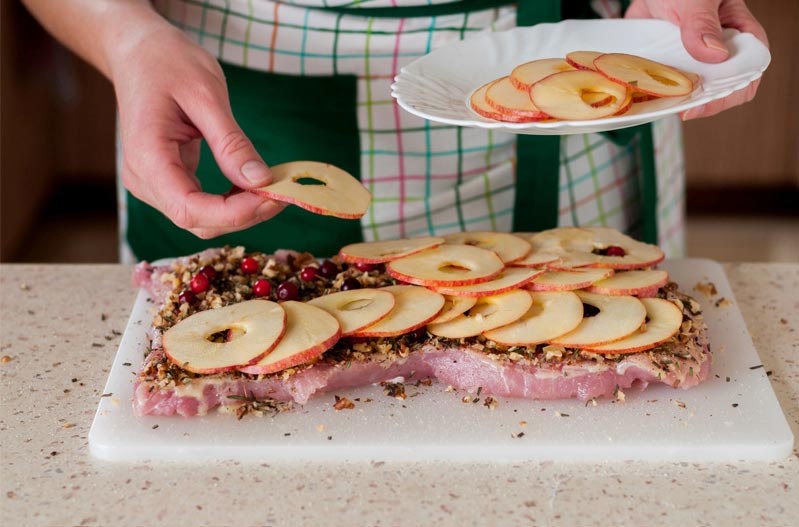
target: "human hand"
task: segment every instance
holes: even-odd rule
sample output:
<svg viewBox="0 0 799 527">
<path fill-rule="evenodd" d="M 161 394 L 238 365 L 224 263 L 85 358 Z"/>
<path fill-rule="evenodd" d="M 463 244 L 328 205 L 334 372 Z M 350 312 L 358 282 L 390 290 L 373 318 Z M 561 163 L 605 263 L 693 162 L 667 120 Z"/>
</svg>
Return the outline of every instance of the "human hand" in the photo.
<svg viewBox="0 0 799 527">
<path fill-rule="evenodd" d="M 768 47 L 768 41 L 765 30 L 748 9 L 743 0 L 633 0 L 624 18 L 655 18 L 670 21 L 680 27 L 682 42 L 689 54 L 697 60 L 709 63 L 720 63 L 728 58 L 729 52 L 723 43 L 722 28 L 734 28 L 742 32 L 750 32 Z M 726 97 L 686 111 L 681 114 L 683 120 L 710 116 L 753 99 L 759 85 L 759 79 L 744 88 L 733 93 Z"/>
<path fill-rule="evenodd" d="M 271 183 L 271 172 L 232 116 L 224 74 L 215 58 L 164 21 L 138 33 L 116 48 L 109 58 L 110 75 L 117 95 L 123 160 L 122 183 L 133 195 L 159 210 L 178 226 L 206 239 L 247 228 L 270 218 L 282 210 L 285 205 L 247 192 L 230 192 L 224 195 L 204 193 L 195 174 L 199 161 L 201 138 L 205 138 L 221 170 L 234 186 L 243 189 L 256 188 Z"/>
</svg>

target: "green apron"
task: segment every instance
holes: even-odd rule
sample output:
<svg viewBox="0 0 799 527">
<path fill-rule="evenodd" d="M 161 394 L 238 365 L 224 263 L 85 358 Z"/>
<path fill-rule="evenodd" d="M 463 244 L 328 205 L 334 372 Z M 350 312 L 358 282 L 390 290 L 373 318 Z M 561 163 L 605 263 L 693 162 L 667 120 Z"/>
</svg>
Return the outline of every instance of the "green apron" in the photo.
<svg viewBox="0 0 799 527">
<path fill-rule="evenodd" d="M 234 117 L 268 165 L 297 160 L 313 160 L 332 163 L 359 178 L 361 158 L 356 113 L 357 84 L 355 75 L 305 77 L 270 73 L 221 64 L 226 76 Z M 205 241 L 175 226 L 166 216 L 127 193 L 128 243 L 138 259 L 149 260 L 197 252 L 209 247 L 225 245 L 244 245 L 248 250 L 273 251 L 279 248 L 290 248 L 322 255 L 335 254 L 342 245 L 362 240 L 359 220 L 345 220 L 313 214 L 291 205 L 276 217 L 246 230 Z M 538 231 L 556 226 L 558 213 L 558 179 L 560 159 L 560 137 L 519 135 L 517 141 L 516 193 L 513 226 L 515 231 Z M 643 240 L 657 244 L 655 164 L 651 125 L 643 125 L 604 134 L 621 146 L 638 135 L 643 176 L 642 192 Z M 422 7 L 357 9 L 329 8 L 355 16 L 390 17 L 440 16 L 454 12 L 475 11 L 508 4 L 508 0 L 464 0 L 460 2 Z M 557 0 L 520 0 L 517 7 L 517 24 L 523 27 L 543 22 L 557 22 L 564 18 L 585 18 L 589 16 L 588 2 L 561 2 Z M 218 168 L 207 145 L 203 142 L 197 174 L 205 192 L 222 194 L 232 186 Z"/>
</svg>

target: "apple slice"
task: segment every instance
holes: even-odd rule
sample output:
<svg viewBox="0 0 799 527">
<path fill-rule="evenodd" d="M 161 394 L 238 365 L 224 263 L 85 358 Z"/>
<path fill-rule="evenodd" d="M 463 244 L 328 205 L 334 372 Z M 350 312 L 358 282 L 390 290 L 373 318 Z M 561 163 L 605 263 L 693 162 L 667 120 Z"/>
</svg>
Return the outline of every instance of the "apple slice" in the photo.
<svg viewBox="0 0 799 527">
<path fill-rule="evenodd" d="M 271 166 L 272 181 L 270 185 L 251 191 L 257 194 L 275 200 L 293 204 L 314 213 L 348 219 L 354 219 L 362 217 L 368 209 L 371 202 L 372 195 L 358 180 L 348 173 L 330 164 L 310 161 L 298 161 Z"/>
<path fill-rule="evenodd" d="M 388 263 L 386 269 L 391 276 L 401 281 L 418 285 L 438 287 L 474 284 L 490 280 L 496 276 L 503 270 L 504 266 L 501 260 L 494 252 L 468 245 L 442 245 L 438 247 L 420 252 L 394 260 Z"/>
<path fill-rule="evenodd" d="M 618 116 L 623 114 L 629 111 L 632 107 L 634 100 L 633 93 L 628 89 L 626 98 L 621 107 L 614 115 Z"/>
<path fill-rule="evenodd" d="M 447 322 L 428 325 L 427 330 L 434 335 L 446 338 L 462 338 L 476 336 L 486 331 L 512 323 L 522 317 L 529 309 L 532 304 L 532 299 L 526 290 L 513 290 L 499 295 L 480 297 L 475 305 L 466 313 L 462 314 Z"/>
<path fill-rule="evenodd" d="M 647 94 L 637 91 L 632 91 L 632 103 L 638 103 L 645 102 L 659 98 L 653 95 Z"/>
<path fill-rule="evenodd" d="M 339 256 L 344 262 L 377 264 L 383 263 L 441 245 L 445 242 L 444 238 L 434 237 L 423 237 L 419 238 L 402 239 L 385 241 L 364 242 L 347 245 L 340 249 Z"/>
<path fill-rule="evenodd" d="M 665 254 L 658 246 L 638 241 L 614 229 L 607 227 L 588 227 L 584 229 L 590 233 L 592 246 L 595 252 L 605 252 L 609 254 L 600 254 L 596 262 L 590 265 L 598 267 L 606 267 L 616 269 L 639 269 L 654 266 L 665 258 Z M 614 250 L 610 251 L 611 246 Z"/>
<path fill-rule="evenodd" d="M 530 96 L 535 106 L 543 112 L 554 118 L 573 120 L 591 120 L 611 116 L 622 108 L 627 98 L 627 87 L 612 81 L 600 74 L 592 71 L 574 70 L 554 74 L 536 83 L 530 90 Z M 613 96 L 613 102 L 597 107 L 585 101 L 582 96 L 587 93 L 599 93 Z"/>
<path fill-rule="evenodd" d="M 557 255 L 557 259 L 546 263 L 547 268 L 555 270 L 568 270 L 579 267 L 584 267 L 599 261 L 599 255 L 593 254 L 592 235 L 583 228 L 575 227 L 560 227 L 539 232 L 530 239 L 533 249 L 533 254 L 540 253 L 550 255 Z"/>
<path fill-rule="evenodd" d="M 687 76 L 677 69 L 642 57 L 621 53 L 610 53 L 601 55 L 594 60 L 594 67 L 602 74 L 613 81 L 621 83 L 636 91 L 643 93 L 660 97 L 681 96 L 689 94 L 693 89 L 694 84 Z M 543 106 L 538 106 L 546 111 Z"/>
<path fill-rule="evenodd" d="M 394 296 L 389 292 L 379 289 L 366 288 L 362 289 L 341 291 L 321 296 L 308 301 L 307 303 L 325 310 L 337 319 L 341 327 L 342 336 L 348 336 L 360 330 L 372 325 L 386 317 L 393 308 L 395 304 Z"/>
<path fill-rule="evenodd" d="M 584 92 L 582 95 L 582 100 L 593 107 L 600 107 L 604 106 L 613 102 L 614 98 L 613 96 L 605 93 L 593 92 Z"/>
<path fill-rule="evenodd" d="M 536 107 L 527 91 L 522 91 L 515 88 L 511 82 L 509 76 L 495 80 L 486 90 L 485 99 L 489 106 L 490 106 L 504 115 L 525 119 L 525 121 L 535 121 L 549 118 L 550 116 Z"/>
<path fill-rule="evenodd" d="M 509 264 L 510 266 L 519 267 L 542 268 L 549 264 L 554 264 L 559 260 L 559 256 L 555 254 L 543 252 L 531 252 L 529 255 L 522 259 Z"/>
<path fill-rule="evenodd" d="M 568 291 L 586 288 L 597 282 L 607 279 L 613 275 L 613 269 L 591 268 L 577 268 L 567 271 L 547 271 L 533 279 L 526 287 L 533 291 Z"/>
<path fill-rule="evenodd" d="M 530 242 L 512 234 L 500 232 L 482 231 L 477 232 L 462 232 L 450 234 L 444 236 L 447 244 L 456 245 L 470 245 L 475 246 L 495 252 L 500 258 L 506 264 L 522 258 L 530 252 L 531 248 Z"/>
<path fill-rule="evenodd" d="M 663 270 L 634 270 L 619 272 L 609 278 L 596 282 L 587 288 L 586 291 L 599 294 L 614 295 L 651 296 L 652 289 L 656 291 L 668 282 L 668 273 Z"/>
<path fill-rule="evenodd" d="M 638 269 L 654 266 L 666 256 L 657 246 L 640 242 L 614 229 L 606 227 L 562 227 L 541 232 L 531 238 L 534 252 L 541 251 L 559 255 L 559 260 L 546 265 L 549 269 L 566 270 L 577 267 L 606 267 L 616 269 Z"/>
<path fill-rule="evenodd" d="M 646 309 L 643 303 L 633 296 L 614 296 L 600 295 L 578 291 L 576 293 L 584 304 L 591 305 L 600 311 L 594 316 L 585 316 L 575 330 L 562 336 L 552 339 L 550 343 L 562 346 L 576 348 L 594 347 L 624 338 L 639 329 L 646 319 Z"/>
<path fill-rule="evenodd" d="M 477 303 L 477 298 L 473 297 L 444 295 L 445 299 L 444 307 L 439 315 L 428 323 L 432 324 L 442 323 L 453 319 L 471 309 Z"/>
<path fill-rule="evenodd" d="M 605 354 L 621 354 L 636 353 L 653 348 L 669 340 L 680 330 L 683 320 L 682 312 L 675 304 L 667 300 L 658 298 L 644 298 L 640 300 L 646 308 L 646 322 L 643 331 L 635 332 L 626 337 L 608 344 L 586 348 L 593 352 Z"/>
<path fill-rule="evenodd" d="M 579 297 L 573 292 L 532 292 L 531 297 L 533 302 L 529 310 L 517 321 L 499 328 L 487 331 L 483 334 L 486 338 L 503 345 L 512 346 L 529 346 L 545 342 L 569 333 L 579 325 L 583 317 L 583 304 Z"/>
<path fill-rule="evenodd" d="M 539 59 L 516 66 L 512 71 L 509 77 L 511 84 L 518 90 L 529 92 L 530 88 L 538 81 L 555 73 L 565 71 L 569 71 L 574 69 L 570 64 L 562 59 L 556 58 L 550 59 Z"/>
<path fill-rule="evenodd" d="M 444 296 L 426 288 L 409 285 L 398 285 L 381 288 L 380 290 L 390 292 L 395 298 L 395 306 L 387 316 L 375 324 L 351 334 L 355 337 L 390 337 L 405 334 L 424 326 L 439 315 L 445 304 Z"/>
<path fill-rule="evenodd" d="M 593 61 L 602 54 L 601 52 L 591 51 L 574 51 L 566 54 L 566 62 L 575 68 L 579 70 L 596 71 Z"/>
<path fill-rule="evenodd" d="M 286 311 L 286 330 L 284 336 L 273 350 L 254 364 L 240 368 L 241 372 L 254 375 L 274 373 L 302 364 L 321 355 L 340 339 L 341 333 L 339 322 L 333 316 L 323 309 L 299 301 L 286 301 L 279 304 Z M 242 338 L 231 340 L 228 344 L 234 344 Z"/>
<path fill-rule="evenodd" d="M 273 349 L 280 340 L 286 328 L 286 313 L 279 304 L 264 300 L 251 300 L 215 309 L 198 312 L 184 319 L 165 332 L 163 336 L 164 351 L 170 360 L 182 368 L 193 373 L 208 374 L 233 370 L 256 362 Z M 232 330 L 241 336 L 229 342 L 214 342 L 208 339 L 213 334 Z"/>
<path fill-rule="evenodd" d="M 496 295 L 508 291 L 521 288 L 526 285 L 538 276 L 545 272 L 537 269 L 522 267 L 508 267 L 490 281 L 463 286 L 451 286 L 433 287 L 437 292 L 448 295 L 472 297 L 479 297 Z"/>
<path fill-rule="evenodd" d="M 494 81 L 482 86 L 473 92 L 470 98 L 470 105 L 472 110 L 479 115 L 486 118 L 506 122 L 531 122 L 530 118 L 522 116 L 517 116 L 510 114 L 504 114 L 489 105 L 486 99 L 486 93 L 488 88 Z"/>
</svg>

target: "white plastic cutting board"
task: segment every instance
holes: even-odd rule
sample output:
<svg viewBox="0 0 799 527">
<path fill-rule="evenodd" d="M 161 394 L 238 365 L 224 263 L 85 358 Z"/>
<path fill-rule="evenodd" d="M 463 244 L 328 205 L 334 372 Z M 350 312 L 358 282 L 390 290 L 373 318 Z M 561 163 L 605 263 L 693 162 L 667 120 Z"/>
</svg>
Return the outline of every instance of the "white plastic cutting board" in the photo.
<svg viewBox="0 0 799 527">
<path fill-rule="evenodd" d="M 624 403 L 601 400 L 594 406 L 577 400 L 543 401 L 501 399 L 493 411 L 483 405 L 485 393 L 477 403 L 463 403 L 464 391 L 450 391 L 435 382 L 430 387 L 407 385 L 408 398 L 402 401 L 386 396 L 378 385 L 339 393 L 355 401 L 355 410 L 333 410 L 334 394 L 322 394 L 303 407 L 271 417 L 246 417 L 240 421 L 230 415 L 215 414 L 200 418 L 162 417 L 135 418 L 131 410 L 132 386 L 144 350 L 152 306 L 140 293 L 105 387 L 106 397 L 102 397 L 88 438 L 93 456 L 109 460 L 202 460 L 221 459 L 286 461 L 295 460 L 446 460 L 469 461 L 552 460 L 656 460 L 695 461 L 778 460 L 791 454 L 794 439 L 756 352 L 721 265 L 708 260 L 689 259 L 668 261 L 662 265 L 685 292 L 691 292 L 702 303 L 714 354 L 713 371 L 708 381 L 688 391 L 653 385 L 643 392 L 629 390 Z M 732 305 L 718 307 L 692 288 L 698 282 L 713 281 L 720 296 L 733 301 Z"/>
</svg>

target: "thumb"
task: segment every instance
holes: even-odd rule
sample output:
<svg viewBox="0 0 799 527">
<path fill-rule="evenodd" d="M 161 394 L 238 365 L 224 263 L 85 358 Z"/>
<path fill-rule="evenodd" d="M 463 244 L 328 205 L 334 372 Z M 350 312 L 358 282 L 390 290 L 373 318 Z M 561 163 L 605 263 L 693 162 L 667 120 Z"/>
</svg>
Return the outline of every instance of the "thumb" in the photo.
<svg viewBox="0 0 799 527">
<path fill-rule="evenodd" d="M 717 63 L 726 60 L 730 54 L 723 42 L 722 29 L 718 12 L 720 3 L 716 0 L 687 2 L 681 15 L 681 36 L 683 44 L 691 56 L 700 61 L 710 63 Z"/>
<path fill-rule="evenodd" d="M 236 122 L 229 104 L 225 96 L 221 95 L 219 99 L 210 102 L 206 100 L 202 108 L 197 108 L 189 117 L 202 134 L 208 144 L 219 167 L 223 173 L 234 185 L 243 189 L 251 189 L 265 186 L 271 183 L 272 179 L 271 171 L 258 153 L 249 139 Z"/>
</svg>

